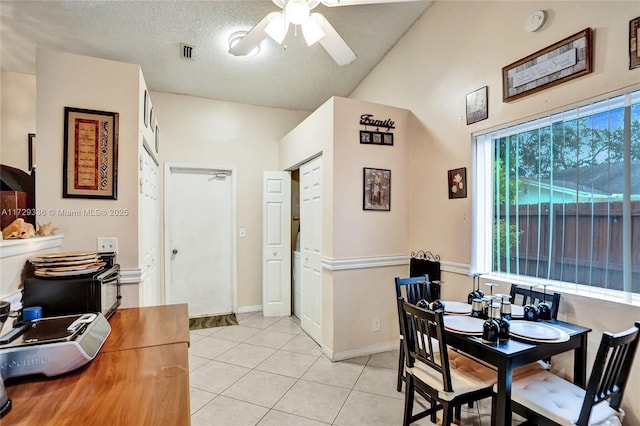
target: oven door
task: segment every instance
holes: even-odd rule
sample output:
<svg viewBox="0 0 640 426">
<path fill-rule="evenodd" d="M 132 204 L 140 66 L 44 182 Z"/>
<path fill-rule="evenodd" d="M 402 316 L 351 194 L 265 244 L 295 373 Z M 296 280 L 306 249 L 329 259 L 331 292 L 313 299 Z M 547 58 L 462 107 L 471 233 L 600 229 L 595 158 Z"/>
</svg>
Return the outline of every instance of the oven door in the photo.
<svg viewBox="0 0 640 426">
<path fill-rule="evenodd" d="M 101 301 L 101 312 L 106 318 L 110 318 L 115 312 L 120 305 L 120 301 L 121 297 L 120 292 L 120 283 L 119 264 L 114 265 L 94 278 L 99 282 L 101 295 L 100 299 Z"/>
</svg>

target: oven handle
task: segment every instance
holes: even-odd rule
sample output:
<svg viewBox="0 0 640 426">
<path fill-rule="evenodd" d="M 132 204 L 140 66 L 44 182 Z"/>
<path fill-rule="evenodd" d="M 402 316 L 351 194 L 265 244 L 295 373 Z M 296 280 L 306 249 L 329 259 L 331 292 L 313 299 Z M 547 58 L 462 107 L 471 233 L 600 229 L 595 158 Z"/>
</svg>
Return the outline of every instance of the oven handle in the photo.
<svg viewBox="0 0 640 426">
<path fill-rule="evenodd" d="M 115 265 L 101 273 L 95 277 L 96 280 L 101 281 L 102 281 L 109 276 L 113 274 L 117 274 L 119 270 L 119 265 Z"/>
</svg>

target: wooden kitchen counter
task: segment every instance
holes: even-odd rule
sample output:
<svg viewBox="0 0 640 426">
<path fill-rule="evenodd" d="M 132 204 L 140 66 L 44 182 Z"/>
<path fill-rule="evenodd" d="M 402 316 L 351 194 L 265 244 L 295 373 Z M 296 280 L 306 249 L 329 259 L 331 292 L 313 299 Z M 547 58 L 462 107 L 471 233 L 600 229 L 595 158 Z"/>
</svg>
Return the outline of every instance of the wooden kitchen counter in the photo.
<svg viewBox="0 0 640 426">
<path fill-rule="evenodd" d="M 189 343 L 188 304 L 175 304 L 138 308 L 118 309 L 109 321 L 112 330 L 110 335 L 102 348 L 101 353 L 175 343 Z"/>
<path fill-rule="evenodd" d="M 0 422 L 1 426 L 16 425 L 172 425 L 190 425 L 188 350 L 188 321 L 186 305 L 170 305 L 161 307 L 122 309 L 110 319 L 112 331 L 100 352 L 92 362 L 72 372 L 52 378 L 41 376 L 19 377 L 10 379 L 5 382 L 8 395 L 12 402 L 12 409 Z M 153 322 L 159 318 L 163 319 L 159 322 Z M 137 335 L 139 344 L 134 340 Z"/>
</svg>

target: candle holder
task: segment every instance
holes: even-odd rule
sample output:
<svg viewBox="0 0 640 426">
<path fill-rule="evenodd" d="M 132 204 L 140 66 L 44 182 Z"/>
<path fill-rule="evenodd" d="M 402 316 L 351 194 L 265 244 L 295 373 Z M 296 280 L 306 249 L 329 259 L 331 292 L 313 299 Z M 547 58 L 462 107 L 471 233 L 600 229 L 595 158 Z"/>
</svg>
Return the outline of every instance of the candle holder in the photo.
<svg viewBox="0 0 640 426">
<path fill-rule="evenodd" d="M 494 344 L 498 342 L 499 338 L 500 326 L 499 322 L 494 318 L 494 306 L 493 302 L 494 298 L 493 293 L 493 288 L 498 285 L 495 283 L 486 283 L 487 286 L 490 287 L 490 296 L 488 297 L 487 312 L 488 317 L 483 324 L 483 335 L 482 339 L 484 343 L 490 344 Z M 496 303 L 498 317 L 499 313 L 500 305 Z"/>
<path fill-rule="evenodd" d="M 472 291 L 468 294 L 468 298 L 467 300 L 468 304 L 472 304 L 474 298 L 475 299 L 482 299 L 483 296 L 484 298 L 484 292 L 481 291 L 479 287 L 480 283 L 480 278 L 481 274 L 472 274 Z"/>
<path fill-rule="evenodd" d="M 524 316 L 525 320 L 534 321 L 538 321 L 540 312 L 538 307 L 533 302 L 533 287 L 531 284 L 530 288 L 530 292 L 529 303 L 524 306 Z"/>
<path fill-rule="evenodd" d="M 501 300 L 499 304 L 494 304 L 492 315 L 498 323 L 499 327 L 499 331 L 498 335 L 499 341 L 505 341 L 509 339 L 510 324 L 511 314 L 511 305 L 509 301 L 511 296 L 506 294 L 503 294 L 495 296 Z"/>
<path fill-rule="evenodd" d="M 499 294 L 498 297 L 500 297 L 501 301 L 500 306 L 500 317 L 505 318 L 508 320 L 512 320 L 511 319 L 512 312 L 510 298 L 511 300 L 511 295 L 507 294 Z"/>
<path fill-rule="evenodd" d="M 471 316 L 477 318 L 484 318 L 485 316 L 482 299 L 478 298 L 474 298 L 471 303 L 472 307 Z"/>
<path fill-rule="evenodd" d="M 551 303 L 546 301 L 546 288 L 548 284 L 541 284 L 544 288 L 543 293 L 543 301 L 538 304 L 539 314 L 538 318 L 543 321 L 552 321 L 551 308 Z"/>
<path fill-rule="evenodd" d="M 498 320 L 494 318 L 494 314 L 497 314 L 499 317 L 500 308 L 499 304 L 490 303 L 489 308 L 489 316 L 483 324 L 483 332 L 482 339 L 484 343 L 490 344 L 494 344 L 499 341 L 500 333 L 500 324 Z"/>
</svg>

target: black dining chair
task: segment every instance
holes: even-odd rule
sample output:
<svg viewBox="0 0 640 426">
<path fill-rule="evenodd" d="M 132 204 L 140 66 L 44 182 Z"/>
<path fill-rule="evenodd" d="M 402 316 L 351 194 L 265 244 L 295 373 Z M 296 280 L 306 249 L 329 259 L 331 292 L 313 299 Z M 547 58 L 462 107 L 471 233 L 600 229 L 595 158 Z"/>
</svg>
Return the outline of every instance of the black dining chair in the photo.
<svg viewBox="0 0 640 426">
<path fill-rule="evenodd" d="M 492 388 L 498 378 L 495 371 L 453 350 L 449 350 L 447 345 L 442 310 L 433 311 L 420 308 L 398 297 L 398 304 L 401 315 L 401 329 L 406 356 L 406 376 L 405 403 L 403 424 L 406 425 L 430 415 L 431 421 L 435 422 L 436 412 L 442 408 L 442 425 L 449 426 L 456 419 L 460 419 L 460 406 L 488 397 L 492 397 L 492 414 L 495 409 L 495 395 Z M 430 407 L 417 414 L 413 414 L 415 392 L 428 396 Z"/>
<path fill-rule="evenodd" d="M 540 291 L 534 290 L 530 288 L 521 287 L 515 284 L 511 284 L 510 294 L 512 303 L 517 305 L 524 306 L 529 303 L 533 304 L 537 304 L 546 300 L 547 302 L 551 303 L 551 319 L 556 320 L 558 315 L 561 294 L 556 292 L 552 294 L 546 294 Z M 549 370 L 551 363 L 551 358 L 538 361 L 541 367 Z"/>
<path fill-rule="evenodd" d="M 530 289 L 531 288 L 521 287 L 515 284 L 511 284 L 511 288 L 510 292 L 511 298 L 511 303 L 523 306 L 530 303 L 533 304 L 537 304 L 545 300 L 551 304 L 551 319 L 557 319 L 561 295 L 560 293 L 555 292 L 551 294 L 545 294 L 544 292 Z"/>
<path fill-rule="evenodd" d="M 415 304 L 423 298 L 429 302 L 431 301 L 430 292 L 429 276 L 425 274 L 420 276 L 408 278 L 395 277 L 396 293 L 396 298 L 402 298 L 410 303 Z M 404 347 L 402 341 L 402 335 L 400 335 L 399 358 L 398 366 L 397 389 L 399 393 L 402 389 L 402 384 L 404 380 L 404 366 L 405 362 L 404 357 Z M 401 320 L 401 312 L 398 310 L 398 316 L 400 322 Z"/>
<path fill-rule="evenodd" d="M 512 389 L 512 410 L 537 425 L 573 425 L 584 426 L 601 423 L 618 414 L 640 337 L 640 321 L 636 321 L 633 327 L 625 331 L 615 334 L 604 332 L 594 362 L 586 390 L 545 370 L 540 370 L 514 378 Z"/>
</svg>

